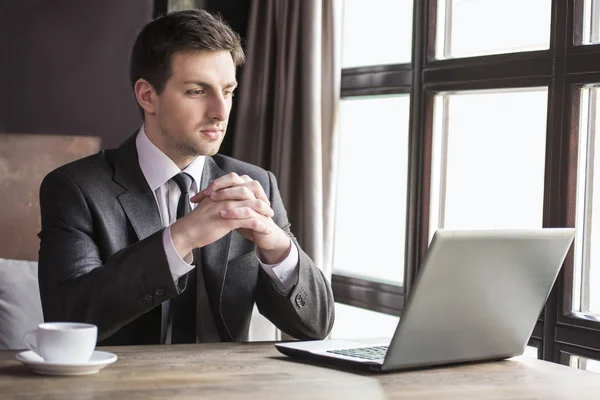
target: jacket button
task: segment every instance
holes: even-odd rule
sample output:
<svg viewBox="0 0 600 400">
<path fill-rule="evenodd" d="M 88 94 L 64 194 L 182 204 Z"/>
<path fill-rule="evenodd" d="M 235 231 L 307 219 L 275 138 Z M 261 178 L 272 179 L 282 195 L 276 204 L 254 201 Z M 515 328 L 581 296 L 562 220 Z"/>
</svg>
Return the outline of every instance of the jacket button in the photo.
<svg viewBox="0 0 600 400">
<path fill-rule="evenodd" d="M 152 302 L 152 295 L 150 294 L 146 294 L 140 299 L 139 303 L 143 305 Z"/>
<path fill-rule="evenodd" d="M 164 294 L 164 289 L 160 288 L 158 289 L 156 289 L 154 293 L 156 297 L 157 296 L 163 296 Z"/>
<path fill-rule="evenodd" d="M 298 307 L 301 308 L 305 305 L 305 301 L 302 296 L 301 294 L 297 294 L 295 298 L 295 301 Z"/>
</svg>

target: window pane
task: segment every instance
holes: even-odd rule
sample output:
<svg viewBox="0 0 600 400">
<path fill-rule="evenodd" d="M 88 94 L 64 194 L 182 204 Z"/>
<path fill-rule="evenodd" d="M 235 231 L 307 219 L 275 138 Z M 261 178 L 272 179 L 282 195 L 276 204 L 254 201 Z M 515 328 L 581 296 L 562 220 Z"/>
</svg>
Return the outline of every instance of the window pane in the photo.
<svg viewBox="0 0 600 400">
<path fill-rule="evenodd" d="M 402 63 L 409 63 L 411 59 L 412 35 L 413 0 L 344 0 L 342 44 L 342 67 L 346 68 L 363 66 Z"/>
<path fill-rule="evenodd" d="M 523 355 L 529 357 L 538 359 L 538 348 L 536 347 L 530 346 L 526 346 L 526 348 Z"/>
<path fill-rule="evenodd" d="M 551 0 L 438 0 L 438 7 L 436 41 L 436 58 L 452 58 L 547 49 L 549 49 L 551 12 Z"/>
<path fill-rule="evenodd" d="M 581 26 L 582 30 L 581 35 L 582 40 L 580 44 L 586 45 L 591 44 L 600 43 L 600 0 L 575 0 L 579 3 L 583 2 L 583 20 L 581 24 L 578 24 L 579 21 L 575 21 L 575 26 Z"/>
<path fill-rule="evenodd" d="M 600 373 L 600 361 L 594 360 L 594 359 L 577 356 L 571 355 L 569 363 L 570 366 L 576 368 L 593 372 Z"/>
<path fill-rule="evenodd" d="M 340 133 L 334 253 L 334 273 L 402 285 L 404 272 L 405 227 L 408 151 L 408 126 L 410 99 L 409 95 L 396 95 L 342 99 L 340 107 Z M 377 167 L 364 155 L 377 153 Z"/>
<path fill-rule="evenodd" d="M 595 141 L 595 133 L 600 130 L 600 109 L 598 101 L 599 88 L 588 87 L 581 90 L 580 109 L 578 157 L 576 218 L 575 225 L 577 232 L 575 240 L 575 253 L 573 299 L 572 306 L 574 311 L 600 315 L 600 269 L 597 265 L 600 261 L 600 141 Z"/>
<path fill-rule="evenodd" d="M 339 303 L 335 303 L 335 320 L 333 328 L 330 335 L 331 339 L 354 339 L 377 338 L 391 338 L 399 321 L 399 317 L 372 311 Z"/>
<path fill-rule="evenodd" d="M 526 90 L 483 92 L 467 92 L 437 95 L 434 104 L 434 127 L 433 132 L 430 219 L 430 239 L 437 228 L 456 229 L 467 229 L 536 228 L 542 226 L 543 208 L 547 102 L 547 88 L 531 88 Z"/>
</svg>

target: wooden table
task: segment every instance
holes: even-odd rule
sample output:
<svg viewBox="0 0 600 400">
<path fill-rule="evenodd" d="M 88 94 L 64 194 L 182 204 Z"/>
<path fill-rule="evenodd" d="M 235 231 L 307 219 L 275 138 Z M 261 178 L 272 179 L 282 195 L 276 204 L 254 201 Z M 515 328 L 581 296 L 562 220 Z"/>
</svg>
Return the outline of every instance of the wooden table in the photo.
<svg viewBox="0 0 600 400">
<path fill-rule="evenodd" d="M 0 351 L 0 399 L 145 399 L 250 399 L 302 400 L 323 399 L 529 399 L 600 399 L 600 375 L 525 357 L 519 357 L 504 361 L 380 375 L 338 370 L 331 368 L 300 363 L 279 354 L 270 343 L 236 344 L 222 344 L 202 345 L 107 347 L 100 350 L 115 352 L 120 360 L 94 375 L 75 377 L 52 377 L 33 374 L 13 358 L 17 351 Z"/>
</svg>

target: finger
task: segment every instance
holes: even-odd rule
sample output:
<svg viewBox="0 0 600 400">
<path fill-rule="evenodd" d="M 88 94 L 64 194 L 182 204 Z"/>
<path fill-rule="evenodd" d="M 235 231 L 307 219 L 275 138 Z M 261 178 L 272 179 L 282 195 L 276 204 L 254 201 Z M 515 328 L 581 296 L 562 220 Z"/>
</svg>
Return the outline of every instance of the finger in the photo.
<svg viewBox="0 0 600 400">
<path fill-rule="evenodd" d="M 263 201 L 269 205 L 271 204 L 262 186 L 258 181 L 254 180 L 246 175 L 244 175 L 239 178 L 245 182 L 236 186 L 246 187 L 253 193 L 254 197 Z M 218 200 L 226 197 L 221 198 L 219 195 L 213 197 L 211 192 L 211 198 L 214 200 Z M 219 192 L 212 192 L 215 193 Z"/>
<path fill-rule="evenodd" d="M 220 213 L 221 217 L 225 219 L 238 219 L 257 218 L 258 216 L 263 217 L 271 218 L 271 216 L 258 212 L 250 207 L 237 207 L 232 209 L 222 210 Z"/>
<path fill-rule="evenodd" d="M 194 203 L 198 203 L 208 196 L 203 192 L 205 191 L 201 191 L 199 192 L 190 198 L 190 202 Z"/>
<path fill-rule="evenodd" d="M 234 200 L 247 200 L 256 198 L 254 194 L 251 190 L 244 186 L 234 186 L 236 187 L 226 188 L 213 193 L 209 196 L 213 201 Z"/>
<path fill-rule="evenodd" d="M 233 220 L 235 227 L 232 229 L 238 229 L 243 228 L 248 229 L 254 231 L 258 233 L 269 234 L 272 232 L 268 225 L 263 221 L 258 218 L 246 218 L 244 219 L 239 219 Z"/>
<path fill-rule="evenodd" d="M 203 193 L 207 196 L 216 191 L 226 188 L 242 184 L 244 183 L 244 180 L 236 173 L 233 172 L 216 179 L 210 183 L 206 188 L 198 193 Z"/>
<path fill-rule="evenodd" d="M 259 182 L 248 177 L 250 180 L 245 182 L 243 186 L 247 187 L 253 193 L 256 198 L 264 201 L 265 202 L 269 205 L 271 204 L 267 196 L 266 195 L 262 186 Z"/>
<path fill-rule="evenodd" d="M 250 217 L 241 210 L 245 209 L 249 209 L 259 214 L 270 218 L 274 216 L 274 212 L 267 204 L 260 200 L 256 199 L 251 199 L 253 200 L 237 201 L 228 202 L 225 206 L 221 213 L 222 216 L 228 215 L 229 218 L 246 218 Z"/>
</svg>

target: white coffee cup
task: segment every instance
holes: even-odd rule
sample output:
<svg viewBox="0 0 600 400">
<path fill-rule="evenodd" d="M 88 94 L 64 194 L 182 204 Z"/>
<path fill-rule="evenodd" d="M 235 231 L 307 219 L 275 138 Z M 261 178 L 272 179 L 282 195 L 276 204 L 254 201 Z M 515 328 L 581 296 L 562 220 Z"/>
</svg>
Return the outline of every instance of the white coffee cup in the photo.
<svg viewBox="0 0 600 400">
<path fill-rule="evenodd" d="M 23 337 L 25 345 L 40 356 L 47 362 L 56 363 L 68 363 L 73 364 L 87 363 L 90 359 L 96 345 L 97 337 L 97 326 L 92 324 L 64 322 L 40 323 L 36 329 L 26 332 Z"/>
</svg>

